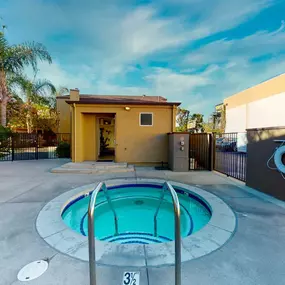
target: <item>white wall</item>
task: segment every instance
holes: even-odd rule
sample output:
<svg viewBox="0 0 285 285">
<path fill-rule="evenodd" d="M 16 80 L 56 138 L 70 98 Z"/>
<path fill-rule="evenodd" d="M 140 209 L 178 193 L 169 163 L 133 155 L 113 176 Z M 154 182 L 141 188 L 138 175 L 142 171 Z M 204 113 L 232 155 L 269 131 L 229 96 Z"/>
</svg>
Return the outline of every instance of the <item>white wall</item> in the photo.
<svg viewBox="0 0 285 285">
<path fill-rule="evenodd" d="M 285 126 L 285 93 L 281 93 L 276 95 L 259 100 L 248 104 L 247 128 L 255 128 L 274 127 Z"/>
<path fill-rule="evenodd" d="M 228 110 L 227 108 L 226 111 L 226 127 L 225 131 L 226 133 L 237 132 L 245 132 L 246 126 L 246 105 L 242 105 Z"/>
<path fill-rule="evenodd" d="M 245 132 L 249 128 L 257 128 L 274 127 L 285 126 L 285 93 L 281 93 L 269 97 L 252 102 L 248 104 L 243 105 L 230 109 L 226 109 L 226 132 Z"/>
</svg>

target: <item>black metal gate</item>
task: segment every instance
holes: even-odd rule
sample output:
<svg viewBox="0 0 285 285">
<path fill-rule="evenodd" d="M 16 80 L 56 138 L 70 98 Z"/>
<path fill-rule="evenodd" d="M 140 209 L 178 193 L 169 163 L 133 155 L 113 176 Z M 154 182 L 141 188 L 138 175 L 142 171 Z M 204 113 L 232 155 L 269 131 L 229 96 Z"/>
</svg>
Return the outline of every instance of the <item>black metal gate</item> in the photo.
<svg viewBox="0 0 285 285">
<path fill-rule="evenodd" d="M 189 169 L 192 170 L 212 170 L 212 134 L 204 133 L 199 133 L 195 134 L 190 134 L 189 139 Z"/>
<path fill-rule="evenodd" d="M 215 139 L 214 166 L 214 170 L 243 181 L 246 181 L 247 151 L 246 153 L 246 133 L 225 133 L 216 137 Z"/>
<path fill-rule="evenodd" d="M 0 134 L 0 161 L 28 160 L 43 159 L 52 159 L 56 158 L 61 157 L 58 150 L 58 146 L 65 148 L 70 148 L 70 133 L 62 134 L 46 134 L 24 133 L 13 133 L 11 134 Z M 67 152 L 63 152 L 66 154 Z"/>
</svg>

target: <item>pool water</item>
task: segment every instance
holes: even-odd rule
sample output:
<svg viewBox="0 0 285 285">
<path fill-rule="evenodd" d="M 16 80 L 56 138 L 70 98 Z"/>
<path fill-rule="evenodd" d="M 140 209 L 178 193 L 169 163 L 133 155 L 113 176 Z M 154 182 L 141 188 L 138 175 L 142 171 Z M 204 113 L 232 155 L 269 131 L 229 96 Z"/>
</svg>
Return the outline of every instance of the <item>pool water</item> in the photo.
<svg viewBox="0 0 285 285">
<path fill-rule="evenodd" d="M 159 243 L 174 240 L 174 216 L 172 200 L 169 192 L 165 190 L 165 195 L 157 217 L 157 236 L 154 236 L 154 215 L 159 204 L 162 190 L 161 186 L 155 185 L 150 185 L 139 184 L 135 185 L 125 185 L 107 188 L 113 207 L 118 215 L 118 230 L 119 234 L 115 235 L 114 217 L 104 194 L 102 191 L 98 194 L 95 209 L 95 234 L 97 239 L 111 242 L 126 243 L 140 243 L 144 244 L 153 243 Z M 211 213 L 207 205 L 197 197 L 181 189 L 175 189 L 178 195 L 181 211 L 181 236 L 185 237 L 196 232 L 206 225 L 210 219 Z M 71 202 L 65 207 L 62 213 L 62 217 L 64 221 L 69 227 L 85 236 L 88 234 L 88 217 L 87 213 L 90 196 L 82 196 Z"/>
</svg>

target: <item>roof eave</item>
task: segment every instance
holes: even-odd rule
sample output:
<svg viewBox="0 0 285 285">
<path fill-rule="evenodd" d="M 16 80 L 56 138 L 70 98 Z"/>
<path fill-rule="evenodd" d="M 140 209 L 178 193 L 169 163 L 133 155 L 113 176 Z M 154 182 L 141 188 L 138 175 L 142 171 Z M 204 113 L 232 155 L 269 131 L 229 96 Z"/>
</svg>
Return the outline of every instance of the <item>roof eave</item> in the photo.
<svg viewBox="0 0 285 285">
<path fill-rule="evenodd" d="M 167 106 L 171 106 L 175 105 L 176 106 L 180 106 L 181 104 L 181 102 L 142 102 L 127 102 L 129 101 L 121 102 L 107 101 L 103 102 L 85 101 L 76 101 L 66 100 L 66 103 L 71 104 L 80 104 L 80 105 L 84 104 L 91 105 L 89 104 L 98 105 L 137 105 L 148 105 Z"/>
</svg>

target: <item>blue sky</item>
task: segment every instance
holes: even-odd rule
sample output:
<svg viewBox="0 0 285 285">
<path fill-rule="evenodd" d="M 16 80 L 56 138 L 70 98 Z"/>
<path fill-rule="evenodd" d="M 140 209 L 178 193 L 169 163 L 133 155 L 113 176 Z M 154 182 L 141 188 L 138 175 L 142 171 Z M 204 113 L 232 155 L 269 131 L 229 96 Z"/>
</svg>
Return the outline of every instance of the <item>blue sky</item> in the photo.
<svg viewBox="0 0 285 285">
<path fill-rule="evenodd" d="M 241 0 L 237 1 L 221 0 L 156 0 L 152 1 L 112 0 L 1 0 L 0 5 L 0 15 L 8 28 L 6 34 L 10 43 L 18 43 L 32 40 L 41 42 L 46 45 L 53 58 L 53 65 L 40 64 L 38 77 L 50 79 L 55 85 L 63 85 L 69 88 L 79 88 L 82 93 L 98 94 L 159 95 L 167 97 L 169 101 L 179 101 L 192 112 L 200 112 L 208 116 L 213 110 L 214 106 L 230 95 L 277 75 L 285 72 L 285 0 Z"/>
</svg>

